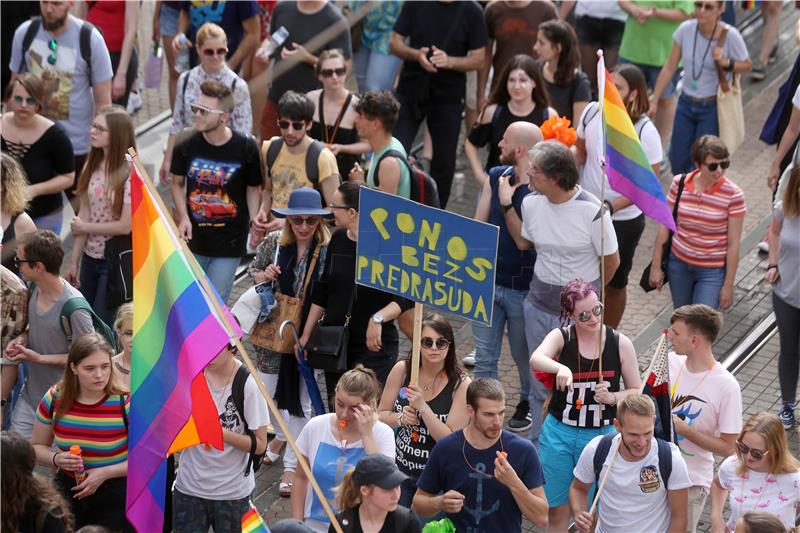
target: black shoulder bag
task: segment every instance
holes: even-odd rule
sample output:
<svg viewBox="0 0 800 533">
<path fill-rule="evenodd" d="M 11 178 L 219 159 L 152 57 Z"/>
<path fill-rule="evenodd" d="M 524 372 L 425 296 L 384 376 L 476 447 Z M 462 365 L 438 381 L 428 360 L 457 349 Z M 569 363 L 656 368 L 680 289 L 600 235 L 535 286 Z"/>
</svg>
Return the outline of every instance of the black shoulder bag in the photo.
<svg viewBox="0 0 800 533">
<path fill-rule="evenodd" d="M 335 372 L 344 372 L 348 370 L 347 357 L 349 338 L 349 327 L 357 286 L 354 285 L 346 315 L 344 325 L 324 325 L 325 315 L 320 319 L 313 329 L 305 347 L 307 359 L 311 368 Z"/>
<path fill-rule="evenodd" d="M 664 277 L 664 284 L 668 283 L 667 266 L 671 249 L 673 233 L 670 229 L 669 235 L 663 246 L 661 262 L 661 266 Z M 656 288 L 650 284 L 650 277 L 652 262 L 645 267 L 638 285 L 647 293 L 652 291 Z M 673 218 L 677 228 L 678 216 L 678 208 L 680 199 L 685 185 L 686 175 L 684 174 L 680 179 L 677 193 L 675 203 L 673 207 Z"/>
</svg>

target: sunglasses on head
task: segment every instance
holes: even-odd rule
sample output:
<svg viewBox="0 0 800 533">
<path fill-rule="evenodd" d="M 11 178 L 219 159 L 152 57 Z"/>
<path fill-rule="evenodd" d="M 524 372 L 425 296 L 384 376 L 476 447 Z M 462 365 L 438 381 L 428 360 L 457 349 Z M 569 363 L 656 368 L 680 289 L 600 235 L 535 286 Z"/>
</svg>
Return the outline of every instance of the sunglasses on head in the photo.
<svg viewBox="0 0 800 533">
<path fill-rule="evenodd" d="M 33 106 L 37 104 L 36 100 L 32 97 L 23 97 L 20 95 L 14 95 L 13 100 L 16 104 L 20 105 L 24 104 L 28 106 Z"/>
<path fill-rule="evenodd" d="M 759 461 L 764 458 L 765 455 L 768 454 L 768 451 L 755 449 L 750 447 L 739 441 L 736 441 L 736 447 L 739 452 L 745 457 L 749 454 L 754 460 Z"/>
<path fill-rule="evenodd" d="M 447 349 L 450 345 L 450 341 L 445 338 L 441 337 L 435 340 L 430 337 L 422 337 L 420 343 L 423 348 L 430 349 L 435 346 L 438 350 L 443 350 Z"/>
<path fill-rule="evenodd" d="M 347 71 L 345 67 L 338 67 L 340 68 L 328 69 L 320 69 L 320 75 L 325 78 L 331 78 L 334 74 L 338 77 L 344 77 Z"/>
<path fill-rule="evenodd" d="M 55 39 L 51 39 L 48 43 L 48 48 L 51 52 L 47 58 L 47 62 L 51 65 L 55 65 L 57 61 L 57 57 L 56 53 L 58 48 L 58 43 Z"/>
<path fill-rule="evenodd" d="M 225 55 L 229 52 L 227 48 L 221 48 L 215 49 L 209 48 L 202 51 L 203 55 L 207 56 L 208 57 L 212 57 L 216 55 Z"/>
<path fill-rule="evenodd" d="M 583 311 L 578 313 L 577 317 L 580 322 L 587 322 L 593 314 L 595 317 L 599 317 L 602 313 L 604 308 L 602 304 L 598 303 L 594 308 L 589 311 Z"/>
<path fill-rule="evenodd" d="M 699 3 L 695 3 L 695 9 L 699 9 L 705 11 L 711 11 L 715 9 L 716 7 L 714 3 L 707 3 L 697 2 Z"/>
<path fill-rule="evenodd" d="M 208 108 L 204 106 L 197 104 L 191 104 L 190 108 L 193 114 L 199 113 L 203 118 L 209 114 L 223 114 L 224 111 L 213 109 Z"/>
<path fill-rule="evenodd" d="M 300 226 L 303 225 L 312 226 L 319 221 L 319 216 L 310 216 L 306 217 L 296 216 L 288 216 L 287 218 L 292 225 Z"/>
<path fill-rule="evenodd" d="M 711 172 L 715 171 L 719 168 L 726 169 L 728 169 L 730 165 L 730 161 L 729 160 L 725 160 L 725 161 L 704 164 Z"/>
<path fill-rule="evenodd" d="M 305 129 L 305 121 L 295 121 L 279 120 L 278 123 L 280 129 L 288 130 L 291 126 L 294 130 L 299 131 Z"/>
</svg>

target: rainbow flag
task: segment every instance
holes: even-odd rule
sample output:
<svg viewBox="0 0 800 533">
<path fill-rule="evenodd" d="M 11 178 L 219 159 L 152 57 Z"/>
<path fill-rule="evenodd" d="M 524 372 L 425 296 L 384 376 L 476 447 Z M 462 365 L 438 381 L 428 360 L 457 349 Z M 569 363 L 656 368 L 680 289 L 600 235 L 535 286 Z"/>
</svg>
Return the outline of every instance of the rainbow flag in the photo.
<svg viewBox="0 0 800 533">
<path fill-rule="evenodd" d="M 134 331 L 131 378 L 131 405 L 129 419 L 129 463 L 126 510 L 129 521 L 141 533 L 154 533 L 162 531 L 166 488 L 166 458 L 171 451 L 202 443 L 223 449 L 221 426 L 202 371 L 231 339 L 203 287 L 195 276 L 187 258 L 158 204 L 134 165 L 131 172 L 134 291 Z"/>
<path fill-rule="evenodd" d="M 269 530 L 263 519 L 251 502 L 250 504 L 250 508 L 242 517 L 242 524 L 241 529 L 242 533 L 269 533 Z"/>
<path fill-rule="evenodd" d="M 627 111 L 606 67 L 601 54 L 598 63 L 598 82 L 605 149 L 605 169 L 611 188 L 630 199 L 641 211 L 651 218 L 675 231 L 676 229 L 672 214 L 659 181 L 648 161 Z"/>
</svg>

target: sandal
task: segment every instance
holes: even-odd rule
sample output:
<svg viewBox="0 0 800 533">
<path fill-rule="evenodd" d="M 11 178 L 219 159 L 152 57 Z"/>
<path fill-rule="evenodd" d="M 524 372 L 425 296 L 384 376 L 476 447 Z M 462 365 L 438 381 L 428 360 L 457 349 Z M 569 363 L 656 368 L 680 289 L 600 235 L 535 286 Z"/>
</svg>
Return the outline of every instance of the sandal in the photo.
<svg viewBox="0 0 800 533">
<path fill-rule="evenodd" d="M 294 478 L 294 471 L 285 471 L 279 484 L 279 495 L 282 497 L 290 497 L 292 493 L 293 482 Z"/>
</svg>

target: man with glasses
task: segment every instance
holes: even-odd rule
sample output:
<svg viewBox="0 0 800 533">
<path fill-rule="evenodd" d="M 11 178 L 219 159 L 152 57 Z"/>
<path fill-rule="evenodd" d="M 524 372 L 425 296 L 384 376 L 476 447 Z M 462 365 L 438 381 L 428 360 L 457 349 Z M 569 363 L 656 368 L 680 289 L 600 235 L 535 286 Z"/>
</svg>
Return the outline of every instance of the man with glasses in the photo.
<svg viewBox="0 0 800 533">
<path fill-rule="evenodd" d="M 84 309 L 76 309 L 69 317 L 71 336 L 67 336 L 61 321 L 62 308 L 68 300 L 83 296 L 59 275 L 64 255 L 64 249 L 60 238 L 48 229 L 21 235 L 15 263 L 23 279 L 32 287 L 28 304 L 28 330 L 9 342 L 4 351 L 5 360 L 13 364 L 26 363 L 26 373 L 21 395 L 11 414 L 11 429 L 27 439 L 31 437 L 35 416 L 35 410 L 47 390 L 63 378 L 69 347 L 72 339 L 94 331 L 90 314 Z M 5 378 L 6 365 L 2 369 Z"/>
<path fill-rule="evenodd" d="M 311 126 L 315 107 L 312 101 L 306 95 L 293 91 L 287 91 L 278 101 L 278 117 L 277 124 L 280 131 L 280 136 L 263 141 L 261 149 L 266 179 L 262 213 L 270 213 L 273 208 L 286 208 L 292 191 L 301 187 L 316 188 L 322 197 L 325 206 L 333 203 L 333 196 L 340 183 L 337 162 L 334 154 L 319 141 L 311 138 L 307 133 Z M 283 220 L 274 218 L 267 225 L 267 232 L 283 227 Z"/>
<path fill-rule="evenodd" d="M 13 77 L 24 72 L 31 72 L 43 81 L 45 97 L 41 114 L 63 125 L 72 143 L 75 156 L 75 169 L 81 169 L 89 150 L 89 137 L 90 123 L 98 110 L 111 103 L 111 89 L 112 69 L 110 56 L 102 36 L 98 30 L 80 19 L 69 14 L 69 10 L 75 2 L 69 1 L 40 1 L 41 17 L 26 21 L 17 28 L 14 35 L 10 65 Z M 68 196 L 73 197 L 77 179 L 68 192 Z"/>
<path fill-rule="evenodd" d="M 257 145 L 253 137 L 233 131 L 228 125 L 234 102 L 231 88 L 215 80 L 206 80 L 200 86 L 200 95 L 192 107 L 196 131 L 177 146 L 171 163 L 172 183 L 171 189 L 176 208 L 176 222 L 182 236 L 224 301 L 228 299 L 240 258 L 245 254 L 249 224 L 257 219 L 260 207 L 262 178 Z"/>
<path fill-rule="evenodd" d="M 578 186 L 579 174 L 574 157 L 567 147 L 557 141 L 538 142 L 527 154 L 530 166 L 527 171 L 529 183 L 538 194 L 531 194 L 522 199 L 521 220 L 515 209 L 511 209 L 513 193 L 524 184 L 519 180 L 512 186 L 508 176 L 500 176 L 498 185 L 500 204 L 504 212 L 508 230 L 520 250 L 535 249 L 537 256 L 528 294 L 523 303 L 527 344 L 529 348 L 538 347 L 549 332 L 560 326 L 560 297 L 563 287 L 572 280 L 578 278 L 589 281 L 599 290 L 612 278 L 620 262 L 616 237 L 609 213 L 601 208 L 600 200 Z M 533 424 L 529 435 L 532 442 L 538 447 L 542 418 L 542 407 L 549 391 L 538 379 L 532 379 L 529 399 Z M 601 280 L 600 260 L 604 266 L 604 279 Z M 603 234 L 601 238 L 601 215 Z"/>
<path fill-rule="evenodd" d="M 735 443 L 742 426 L 742 403 L 740 387 L 735 377 L 718 362 L 712 352 L 712 346 L 722 328 L 722 314 L 703 303 L 681 306 L 673 312 L 670 321 L 669 337 L 674 351 L 669 353 L 669 366 L 673 420 L 678 445 L 682 451 L 689 469 L 692 486 L 689 490 L 689 499 L 687 531 L 695 531 L 713 479 L 714 456 L 727 457 L 735 453 Z"/>
</svg>

